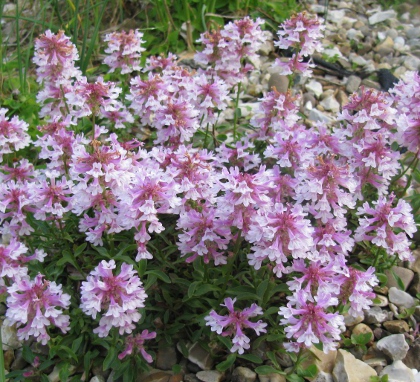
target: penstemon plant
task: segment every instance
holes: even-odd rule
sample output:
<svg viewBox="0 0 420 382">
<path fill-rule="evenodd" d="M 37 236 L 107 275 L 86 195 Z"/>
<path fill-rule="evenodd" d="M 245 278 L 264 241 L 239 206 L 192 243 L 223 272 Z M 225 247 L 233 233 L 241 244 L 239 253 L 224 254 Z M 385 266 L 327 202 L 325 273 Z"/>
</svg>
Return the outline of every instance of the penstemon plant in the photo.
<svg viewBox="0 0 420 382">
<path fill-rule="evenodd" d="M 275 352 L 299 353 L 315 344 L 326 352 L 338 347 L 344 327 L 343 314 L 359 316 L 371 303 L 380 253 L 393 261 L 412 259 L 409 239 L 416 230 L 410 205 L 402 199 L 408 190 L 409 167 L 416 169 L 420 150 L 419 134 L 420 76 L 411 72 L 390 94 L 363 88 L 352 96 L 332 127 L 319 123 L 308 125 L 298 113 L 299 96 L 290 89 L 284 94 L 274 88 L 260 99 L 259 108 L 247 124 L 225 130 L 217 122 L 227 108 L 238 106 L 239 94 L 266 38 L 261 28 L 263 21 L 244 18 L 201 36 L 202 51 L 196 54 L 197 71 L 179 66 L 175 55 L 142 58 L 141 31 L 115 32 L 105 36 L 108 73 L 91 81 L 76 66 L 78 52 L 65 33 L 47 31 L 36 40 L 34 62 L 37 66 L 39 115 L 43 122 L 34 138 L 27 132 L 34 129 L 4 108 L 0 109 L 0 233 L 1 284 L 7 307 L 5 325 L 16 325 L 18 338 L 49 345 L 48 357 L 25 344 L 32 365 L 27 371 L 9 373 L 9 378 L 22 375 L 40 377 L 56 358 L 62 379 L 80 368 L 86 379 L 100 354 L 104 369 L 113 368 L 116 378 L 134 379 L 135 369 L 144 370 L 152 362 L 157 341 L 177 343 L 185 350 L 187 341 L 199 342 L 220 362 L 218 370 L 227 370 L 239 356 L 247 362 L 275 364 Z M 322 20 L 302 12 L 280 26 L 278 46 L 295 50 L 288 62 L 279 59 L 274 62 L 288 75 L 311 75 L 311 63 L 302 59 L 321 48 Z M 270 361 L 254 352 L 264 341 Z M 409 153 L 402 157 L 397 147 L 405 147 Z"/>
</svg>

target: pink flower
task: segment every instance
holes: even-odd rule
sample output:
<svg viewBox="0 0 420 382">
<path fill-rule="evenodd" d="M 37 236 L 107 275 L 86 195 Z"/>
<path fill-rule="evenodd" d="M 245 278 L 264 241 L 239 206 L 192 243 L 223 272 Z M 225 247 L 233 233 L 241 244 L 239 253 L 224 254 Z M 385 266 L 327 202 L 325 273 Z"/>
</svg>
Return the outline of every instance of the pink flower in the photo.
<svg viewBox="0 0 420 382">
<path fill-rule="evenodd" d="M 80 77 L 81 73 L 74 65 L 74 62 L 79 59 L 77 50 L 74 44 L 70 42 L 70 38 L 64 35 L 64 31 L 60 30 L 57 34 L 53 34 L 49 29 L 45 33 L 35 40 L 35 53 L 33 61 L 38 66 L 37 71 L 38 76 L 37 81 L 41 83 L 43 81 L 56 85 L 66 82 L 73 77 Z"/>
<path fill-rule="evenodd" d="M 359 217 L 359 226 L 356 230 L 355 235 L 355 240 L 360 241 L 367 240 L 380 247 L 384 248 L 389 255 L 397 254 L 401 260 L 413 260 L 407 235 L 411 238 L 417 229 L 411 211 L 411 206 L 402 199 L 398 200 L 397 206 L 391 207 L 396 196 L 392 193 L 388 199 L 381 195 L 378 200 L 373 202 L 374 207 L 370 207 L 369 203 L 365 202 L 362 207 L 358 208 L 357 215 L 369 215 L 372 217 Z"/>
<path fill-rule="evenodd" d="M 104 52 L 110 55 L 104 59 L 104 63 L 110 67 L 110 73 L 114 72 L 116 68 L 120 68 L 122 74 L 130 73 L 133 71 L 141 71 L 140 62 L 141 52 L 145 51 L 145 48 L 141 48 L 141 44 L 145 42 L 142 39 L 143 33 L 138 30 L 130 30 L 128 33 L 124 31 L 111 33 L 106 35 L 104 41 L 108 43 L 108 47 Z"/>
<path fill-rule="evenodd" d="M 125 340 L 126 346 L 123 352 L 118 355 L 118 357 L 120 360 L 124 358 L 128 355 L 131 355 L 133 351 L 139 352 L 148 363 L 152 363 L 153 360 L 150 354 L 148 354 L 144 348 L 144 342 L 147 340 L 152 339 L 156 337 L 156 332 L 150 332 L 147 330 L 143 330 L 142 332 L 135 335 L 129 335 Z"/>
<path fill-rule="evenodd" d="M 289 301 L 286 307 L 281 307 L 278 314 L 283 317 L 280 321 L 281 324 L 286 326 L 285 331 L 287 338 L 292 339 L 293 342 L 285 344 L 286 350 L 296 352 L 303 347 L 310 347 L 312 344 L 322 342 L 324 352 L 327 353 L 331 350 L 336 348 L 337 344 L 340 339 L 341 328 L 345 326 L 343 317 L 337 313 L 328 313 L 328 308 L 338 304 L 338 300 L 327 293 L 319 293 L 314 297 L 306 291 L 301 289 L 297 291 L 294 295 L 289 297 Z"/>
<path fill-rule="evenodd" d="M 16 115 L 11 118 L 6 117 L 7 109 L 1 107 L 0 112 L 0 163 L 3 159 L 3 154 L 9 154 L 17 151 L 29 145 L 31 140 L 29 135 L 27 132 L 29 125 L 25 122 L 20 120 Z"/>
<path fill-rule="evenodd" d="M 338 275 L 335 281 L 341 285 L 341 290 L 338 297 L 341 302 L 350 304 L 349 314 L 355 317 L 363 316 L 363 310 L 368 309 L 372 303 L 371 299 L 375 298 L 375 293 L 372 292 L 372 288 L 378 284 L 378 280 L 375 275 L 375 270 L 372 266 L 365 272 L 349 267 L 347 274 Z"/>
<path fill-rule="evenodd" d="M 66 309 L 70 306 L 70 295 L 62 292 L 62 287 L 54 282 L 46 281 L 43 275 L 38 274 L 32 282 L 29 278 L 17 279 L 14 284 L 8 288 L 9 297 L 7 299 L 8 309 L 6 313 L 10 325 L 17 324 L 18 327 L 24 326 L 17 331 L 18 337 L 22 340 L 27 340 L 30 336 L 34 336 L 38 341 L 45 345 L 50 338 L 46 328 L 52 325 L 59 328 L 65 334 L 69 329 L 69 316 L 64 314 L 61 308 Z"/>
<path fill-rule="evenodd" d="M 81 308 L 87 315 L 91 316 L 95 319 L 98 313 L 105 311 L 100 320 L 99 327 L 93 330 L 100 337 L 106 337 L 113 326 L 119 329 L 119 334 L 131 333 L 135 326 L 133 323 L 140 321 L 141 315 L 137 309 L 145 307 L 144 302 L 147 296 L 140 280 L 132 265 L 122 263 L 119 275 L 114 276 L 113 271 L 116 267 L 115 261 L 111 260 L 107 263 L 104 259 L 90 274 L 85 282 L 82 282 L 81 291 Z"/>
<path fill-rule="evenodd" d="M 257 322 L 251 322 L 249 318 L 264 314 L 262 310 L 257 304 L 253 303 L 250 308 L 246 308 L 241 311 L 234 311 L 234 304 L 237 299 L 226 298 L 221 306 L 225 306 L 230 313 L 226 316 L 222 316 L 218 314 L 213 310 L 205 317 L 206 325 L 211 327 L 211 330 L 224 337 L 234 335 L 232 340 L 233 346 L 230 350 L 233 354 L 237 350 L 239 354 L 243 354 L 245 350 L 250 348 L 250 338 L 246 336 L 243 330 L 247 328 L 253 329 L 258 336 L 261 333 L 266 333 L 266 328 L 267 324 L 262 322 L 261 320 Z"/>
</svg>

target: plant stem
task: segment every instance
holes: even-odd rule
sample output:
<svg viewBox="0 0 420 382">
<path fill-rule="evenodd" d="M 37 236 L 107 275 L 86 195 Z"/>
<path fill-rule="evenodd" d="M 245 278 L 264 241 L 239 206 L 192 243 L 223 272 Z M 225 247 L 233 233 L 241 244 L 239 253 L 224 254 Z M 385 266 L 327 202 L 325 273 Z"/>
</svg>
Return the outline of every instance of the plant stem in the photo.
<svg viewBox="0 0 420 382">
<path fill-rule="evenodd" d="M 235 103 L 234 122 L 234 127 L 233 134 L 234 140 L 236 143 L 237 128 L 238 116 L 238 112 L 239 98 L 241 87 L 241 82 L 239 82 L 238 86 L 237 95 Z"/>
<path fill-rule="evenodd" d="M 4 360 L 3 345 L 1 335 L 1 329 L 0 331 L 0 381 L 5 381 L 5 369 Z"/>
<path fill-rule="evenodd" d="M 416 168 L 418 164 L 419 158 L 420 149 L 415 155 L 414 159 L 412 161 L 402 173 L 395 178 L 393 179 L 392 183 L 394 183 L 400 179 L 401 177 L 405 175 L 410 168 Z"/>
</svg>

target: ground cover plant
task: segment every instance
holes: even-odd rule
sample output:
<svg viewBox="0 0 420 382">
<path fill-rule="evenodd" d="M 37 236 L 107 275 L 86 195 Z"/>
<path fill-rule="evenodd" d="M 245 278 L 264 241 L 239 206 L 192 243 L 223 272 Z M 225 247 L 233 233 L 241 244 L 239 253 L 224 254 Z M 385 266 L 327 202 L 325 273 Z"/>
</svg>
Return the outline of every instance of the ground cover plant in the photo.
<svg viewBox="0 0 420 382">
<path fill-rule="evenodd" d="M 103 63 L 108 69 L 105 75 L 88 79 L 77 65 L 79 52 L 65 31 L 46 31 L 35 39 L 33 63 L 36 67 L 38 124 L 30 126 L 16 110 L 0 109 L 0 158 L 1 162 L 0 211 L 2 241 L 0 252 L 3 295 L 7 306 L 5 325 L 17 325 L 19 338 L 39 342 L 39 349 L 23 345 L 30 368 L 8 374 L 12 380 L 45 380 L 53 364 L 59 366 L 61 380 L 87 380 L 96 361 L 128 382 L 153 362 L 158 341 L 177 344 L 186 353 L 187 341 L 198 342 L 217 359 L 219 371 L 228 370 L 235 362 L 252 363 L 260 373 L 282 372 L 275 356 L 288 351 L 296 365 L 286 376 L 292 382 L 317 373 L 315 368 L 301 369 L 303 350 L 313 344 L 326 352 L 339 346 L 344 326 L 343 314 L 357 316 L 370 305 L 382 271 L 399 260 L 411 260 L 410 240 L 416 229 L 410 205 L 404 200 L 413 177 L 418 177 L 420 77 L 410 72 L 389 94 L 366 88 L 351 96 L 333 127 L 320 123 L 310 126 L 299 115 L 298 95 L 273 89 L 261 98 L 258 112 L 247 122 L 240 118 L 239 99 L 266 36 L 261 29 L 264 20 L 246 17 L 200 34 L 201 49 L 194 58 L 200 66 L 196 71 L 178 65 L 176 55 L 142 57 L 146 38 L 140 30 L 118 31 L 106 34 Z M 311 76 L 312 63 L 306 59 L 321 47 L 322 19 L 300 12 L 279 26 L 277 47 L 294 51 L 292 58 L 273 62 L 293 81 L 294 75 Z M 218 123 L 222 113 L 232 107 L 235 117 L 232 126 Z M 264 344 L 268 359 L 261 358 L 255 350 Z M 41 345 L 48 345 L 48 355 L 41 351 Z"/>
</svg>

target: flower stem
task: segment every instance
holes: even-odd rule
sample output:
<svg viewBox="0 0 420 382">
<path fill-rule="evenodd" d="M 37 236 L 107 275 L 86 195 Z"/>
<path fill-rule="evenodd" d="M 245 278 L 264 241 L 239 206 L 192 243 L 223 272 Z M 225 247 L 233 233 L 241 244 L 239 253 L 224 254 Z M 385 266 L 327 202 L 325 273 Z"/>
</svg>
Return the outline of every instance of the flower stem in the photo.
<svg viewBox="0 0 420 382">
<path fill-rule="evenodd" d="M 1 335 L 1 329 L 0 331 L 0 381 L 5 381 L 5 369 L 4 360 L 3 345 Z"/>
<path fill-rule="evenodd" d="M 237 91 L 237 95 L 235 103 L 234 122 L 234 128 L 233 133 L 234 141 L 236 141 L 237 131 L 238 113 L 239 98 L 241 87 L 241 82 L 239 82 Z"/>
</svg>

